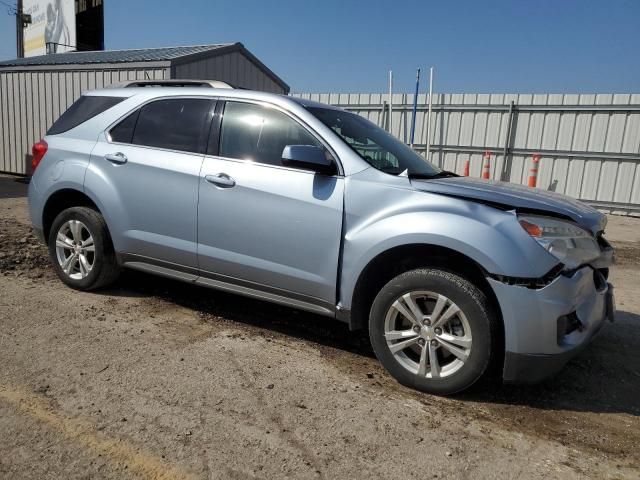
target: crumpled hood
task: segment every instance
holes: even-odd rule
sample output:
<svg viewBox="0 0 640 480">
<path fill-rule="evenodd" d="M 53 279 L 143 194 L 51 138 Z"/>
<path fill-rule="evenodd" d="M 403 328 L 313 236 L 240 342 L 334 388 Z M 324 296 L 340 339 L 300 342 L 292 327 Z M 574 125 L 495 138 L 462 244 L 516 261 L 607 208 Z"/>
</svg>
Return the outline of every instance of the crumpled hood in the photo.
<svg viewBox="0 0 640 480">
<path fill-rule="evenodd" d="M 451 177 L 447 178 L 422 180 L 416 179 L 411 180 L 412 185 L 419 190 L 432 193 L 496 204 L 517 209 L 525 209 L 529 211 L 547 212 L 568 217 L 594 233 L 604 230 L 607 222 L 606 216 L 592 207 L 565 195 L 505 182 L 475 179 L 468 177 Z"/>
</svg>

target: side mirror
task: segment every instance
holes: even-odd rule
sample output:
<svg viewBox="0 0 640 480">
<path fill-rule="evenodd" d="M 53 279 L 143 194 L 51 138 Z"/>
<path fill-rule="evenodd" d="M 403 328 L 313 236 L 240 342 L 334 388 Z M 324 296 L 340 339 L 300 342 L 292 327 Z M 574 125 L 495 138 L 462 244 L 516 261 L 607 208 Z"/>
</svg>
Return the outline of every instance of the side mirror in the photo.
<svg viewBox="0 0 640 480">
<path fill-rule="evenodd" d="M 312 170 L 319 173 L 330 175 L 335 174 L 335 166 L 332 160 L 326 158 L 324 151 L 320 147 L 307 145 L 286 145 L 282 153 L 282 161 L 283 165 L 298 168 L 302 168 Z"/>
</svg>

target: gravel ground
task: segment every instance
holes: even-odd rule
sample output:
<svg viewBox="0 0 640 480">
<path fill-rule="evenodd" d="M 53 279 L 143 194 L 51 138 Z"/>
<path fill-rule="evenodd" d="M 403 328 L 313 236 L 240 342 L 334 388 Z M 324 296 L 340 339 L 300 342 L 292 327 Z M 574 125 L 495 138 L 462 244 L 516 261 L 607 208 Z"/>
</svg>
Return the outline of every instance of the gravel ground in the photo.
<svg viewBox="0 0 640 480">
<path fill-rule="evenodd" d="M 75 292 L 58 281 L 49 267 L 46 250 L 31 233 L 26 210 L 25 185 L 0 176 L 0 474 L 0 478 L 329 478 L 640 478 L 640 322 L 640 219 L 611 217 L 608 237 L 618 248 L 618 263 L 612 272 L 619 310 L 616 323 L 607 327 L 591 346 L 554 378 L 538 386 L 486 386 L 453 398 L 432 397 L 401 387 L 382 370 L 363 335 L 349 332 L 345 325 L 303 312 L 128 271 L 113 289 L 92 293 Z"/>
</svg>

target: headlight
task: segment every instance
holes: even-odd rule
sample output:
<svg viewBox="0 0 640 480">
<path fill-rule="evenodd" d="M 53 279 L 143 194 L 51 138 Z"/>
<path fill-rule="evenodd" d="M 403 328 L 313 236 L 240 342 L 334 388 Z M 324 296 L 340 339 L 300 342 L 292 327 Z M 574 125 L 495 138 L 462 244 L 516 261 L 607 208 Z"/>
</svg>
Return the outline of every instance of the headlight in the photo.
<svg viewBox="0 0 640 480">
<path fill-rule="evenodd" d="M 520 224 L 526 232 L 551 254 L 569 268 L 575 268 L 583 264 L 591 262 L 600 256 L 600 249 L 596 240 L 590 232 L 571 222 L 548 217 L 528 215 L 522 215 L 518 217 Z"/>
</svg>

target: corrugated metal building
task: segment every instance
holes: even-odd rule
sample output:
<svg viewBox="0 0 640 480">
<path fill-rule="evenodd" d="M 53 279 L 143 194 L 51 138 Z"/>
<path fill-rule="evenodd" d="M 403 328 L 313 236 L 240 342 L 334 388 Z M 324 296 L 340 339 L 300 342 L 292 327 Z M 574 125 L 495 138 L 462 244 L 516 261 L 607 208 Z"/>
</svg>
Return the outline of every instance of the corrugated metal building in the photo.
<svg viewBox="0 0 640 480">
<path fill-rule="evenodd" d="M 252 54 L 240 43 L 110 51 L 73 52 L 17 59 L 0 62 L 0 172 L 23 174 L 29 174 L 31 146 L 42 137 L 47 129 L 84 91 L 103 87 L 116 83 L 129 80 L 191 79 L 220 80 L 238 87 L 284 94 L 289 93 L 289 86 Z"/>
</svg>

